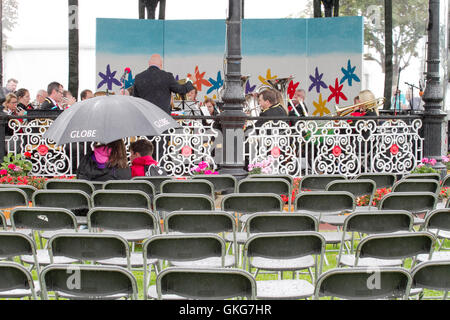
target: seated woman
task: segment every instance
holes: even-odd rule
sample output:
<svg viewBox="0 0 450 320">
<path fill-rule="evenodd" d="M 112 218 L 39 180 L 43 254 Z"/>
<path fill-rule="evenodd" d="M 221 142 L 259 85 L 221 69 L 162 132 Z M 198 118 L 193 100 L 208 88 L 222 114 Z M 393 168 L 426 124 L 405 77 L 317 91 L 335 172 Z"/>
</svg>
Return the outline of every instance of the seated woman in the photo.
<svg viewBox="0 0 450 320">
<path fill-rule="evenodd" d="M 95 146 L 93 151 L 88 152 L 80 161 L 77 171 L 77 178 L 92 181 L 99 181 L 118 180 L 131 179 L 131 170 L 128 165 L 125 146 L 123 140 L 122 139 L 106 144 L 102 144 Z"/>
</svg>

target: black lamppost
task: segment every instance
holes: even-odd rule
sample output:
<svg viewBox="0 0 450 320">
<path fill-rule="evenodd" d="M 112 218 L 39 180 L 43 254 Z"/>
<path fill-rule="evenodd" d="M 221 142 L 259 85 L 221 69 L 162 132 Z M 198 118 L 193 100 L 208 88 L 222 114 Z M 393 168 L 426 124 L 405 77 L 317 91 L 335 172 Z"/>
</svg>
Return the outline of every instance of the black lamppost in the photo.
<svg viewBox="0 0 450 320">
<path fill-rule="evenodd" d="M 425 101 L 424 108 L 425 108 L 423 120 L 424 136 L 424 157 L 431 158 L 435 158 L 437 162 L 434 168 L 440 171 L 442 178 L 446 173 L 446 167 L 442 162 L 442 155 L 446 154 L 447 148 L 444 144 L 445 128 L 445 123 L 444 119 L 446 115 L 442 110 L 443 92 L 440 81 L 439 70 L 439 31 L 440 7 L 439 0 L 429 0 L 429 21 L 427 30 L 428 34 L 427 65 L 426 80 L 426 86 L 424 94 L 421 98 Z"/>
<path fill-rule="evenodd" d="M 224 87 L 224 92 L 221 100 L 224 102 L 223 111 L 219 116 L 219 120 L 222 128 L 223 144 L 221 156 L 218 162 L 220 174 L 231 174 L 239 179 L 244 177 L 248 174 L 244 169 L 244 152 L 243 148 L 244 134 L 243 128 L 245 123 L 246 115 L 242 110 L 243 104 L 245 100 L 243 90 L 241 83 L 241 34 L 242 0 L 229 0 L 228 16 L 226 22 L 226 65 Z"/>
</svg>

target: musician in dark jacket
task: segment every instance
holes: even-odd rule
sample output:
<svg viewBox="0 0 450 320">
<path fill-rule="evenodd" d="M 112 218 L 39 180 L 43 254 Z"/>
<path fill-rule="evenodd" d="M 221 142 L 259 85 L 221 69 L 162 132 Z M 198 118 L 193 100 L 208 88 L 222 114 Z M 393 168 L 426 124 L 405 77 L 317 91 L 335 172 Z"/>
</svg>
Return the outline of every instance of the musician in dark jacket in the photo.
<svg viewBox="0 0 450 320">
<path fill-rule="evenodd" d="M 260 117 L 271 117 L 288 116 L 285 110 L 280 103 L 278 103 L 277 95 L 275 91 L 268 89 L 261 92 L 258 97 L 258 101 L 261 109 Z M 272 119 L 260 119 L 255 123 L 255 127 L 261 127 L 265 123 Z M 278 120 L 273 120 L 276 121 Z"/>
<path fill-rule="evenodd" d="M 162 70 L 163 60 L 159 54 L 154 54 L 150 57 L 149 64 L 149 68 L 146 70 L 136 75 L 134 85 L 133 94 L 135 97 L 139 97 L 153 103 L 170 115 L 171 111 L 170 102 L 172 92 L 180 94 L 185 94 L 195 88 L 189 80 L 186 84 L 179 84 L 174 78 L 172 73 Z"/>
</svg>

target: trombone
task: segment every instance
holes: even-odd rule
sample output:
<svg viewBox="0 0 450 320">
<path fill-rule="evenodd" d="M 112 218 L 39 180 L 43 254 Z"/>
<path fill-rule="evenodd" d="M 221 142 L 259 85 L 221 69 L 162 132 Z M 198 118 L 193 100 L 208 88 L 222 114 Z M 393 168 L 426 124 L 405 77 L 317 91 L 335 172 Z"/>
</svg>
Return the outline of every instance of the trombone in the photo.
<svg viewBox="0 0 450 320">
<path fill-rule="evenodd" d="M 361 108 L 362 107 L 366 110 L 374 110 L 378 114 L 379 107 L 383 105 L 385 102 L 385 98 L 383 97 L 382 97 L 370 100 L 349 106 L 345 107 L 340 107 L 336 104 L 335 109 L 336 111 L 330 114 L 330 116 L 345 116 Z"/>
</svg>

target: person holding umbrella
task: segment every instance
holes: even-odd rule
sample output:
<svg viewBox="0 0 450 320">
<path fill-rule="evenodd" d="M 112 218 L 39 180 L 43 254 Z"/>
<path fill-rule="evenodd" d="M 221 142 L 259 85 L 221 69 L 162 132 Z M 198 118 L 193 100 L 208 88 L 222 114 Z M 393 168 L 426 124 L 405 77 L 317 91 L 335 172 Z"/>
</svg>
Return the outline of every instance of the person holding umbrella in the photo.
<svg viewBox="0 0 450 320">
<path fill-rule="evenodd" d="M 77 171 L 77 179 L 82 179 L 92 181 L 124 180 L 131 179 L 131 170 L 128 165 L 125 146 L 123 140 L 122 139 L 106 144 L 100 144 L 94 147 L 93 151 L 87 153 L 80 161 Z"/>
</svg>

